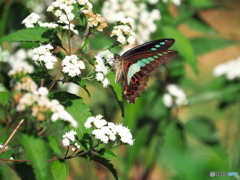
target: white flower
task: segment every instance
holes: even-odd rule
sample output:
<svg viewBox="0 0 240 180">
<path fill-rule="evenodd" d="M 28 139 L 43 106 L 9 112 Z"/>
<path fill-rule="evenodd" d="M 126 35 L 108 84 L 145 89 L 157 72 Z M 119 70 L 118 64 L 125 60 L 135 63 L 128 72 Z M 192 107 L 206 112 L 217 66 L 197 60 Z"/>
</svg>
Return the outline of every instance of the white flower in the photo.
<svg viewBox="0 0 240 180">
<path fill-rule="evenodd" d="M 110 84 L 110 83 L 109 79 L 105 78 L 104 79 L 102 82 L 104 88 L 108 87 Z"/>
<path fill-rule="evenodd" d="M 92 123 L 94 123 L 95 119 L 95 117 L 89 117 L 85 123 L 84 122 L 84 126 L 88 129 L 92 127 Z"/>
<path fill-rule="evenodd" d="M 43 96 L 47 96 L 48 94 L 48 89 L 44 87 L 40 87 L 38 90 L 38 93 Z"/>
<path fill-rule="evenodd" d="M 94 125 L 98 128 L 100 128 L 107 124 L 107 121 L 103 119 L 104 120 L 95 120 Z"/>
<path fill-rule="evenodd" d="M 62 71 L 72 77 L 80 75 L 81 73 L 80 69 L 85 69 L 85 63 L 84 65 L 83 61 L 79 61 L 76 55 L 70 55 L 72 56 L 67 56 L 63 59 L 62 64 L 63 68 Z"/>
<path fill-rule="evenodd" d="M 136 37 L 132 35 L 128 37 L 127 41 L 129 45 L 131 45 L 135 43 L 136 41 Z"/>
<path fill-rule="evenodd" d="M 54 47 L 49 44 L 45 45 L 43 45 L 37 48 L 33 49 L 33 53 L 32 60 L 33 60 L 40 63 L 40 62 L 44 62 L 44 64 L 47 69 L 53 69 L 54 63 L 55 62 L 57 61 L 56 57 L 53 56 L 50 51 L 50 50 L 54 49 L 52 48 Z"/>
<path fill-rule="evenodd" d="M 178 6 L 181 4 L 181 0 L 173 0 L 173 3 Z"/>
<path fill-rule="evenodd" d="M 53 28 L 53 29 L 59 26 L 59 25 L 53 22 L 48 23 L 44 23 L 40 21 L 38 21 L 38 24 L 42 27 L 44 27 Z"/>
<path fill-rule="evenodd" d="M 68 138 L 64 138 L 62 141 L 63 146 L 69 146 L 70 144 L 70 140 Z"/>
<path fill-rule="evenodd" d="M 144 2 L 137 2 L 133 0 L 111 0 L 107 1 L 104 1 L 102 11 L 103 17 L 107 20 L 105 21 L 113 23 L 116 20 L 113 18 L 116 18 L 118 24 L 127 25 L 129 20 L 125 18 L 126 16 L 134 20 L 129 22 L 131 27 L 131 32 L 137 31 L 137 36 L 138 38 L 136 40 L 138 44 L 140 44 L 144 43 L 150 39 L 151 35 L 151 33 L 155 32 L 157 30 L 157 26 L 155 25 L 154 21 L 157 21 L 161 19 L 161 14 L 159 10 L 160 9 L 153 9 L 149 12 L 148 8 Z M 114 29 L 111 34 L 111 36 L 119 40 L 116 40 L 122 43 L 129 43 L 129 40 L 125 41 L 122 37 L 117 38 L 117 37 L 123 35 L 127 39 L 131 33 L 128 30 L 125 34 L 119 30 L 115 28 Z M 158 0 L 150 0 L 149 2 L 150 4 L 154 4 L 158 2 Z M 135 42 L 131 41 L 132 45 Z"/>
<path fill-rule="evenodd" d="M 217 77 L 224 75 L 225 75 L 228 80 L 232 80 L 236 78 L 240 78 L 240 69 L 239 71 L 240 63 L 240 57 L 236 58 L 238 59 L 233 60 L 220 64 L 215 67 L 213 71 L 213 75 Z"/>
<path fill-rule="evenodd" d="M 76 131 L 72 130 L 68 132 L 63 135 L 63 138 L 66 138 L 72 141 L 75 141 L 76 139 L 75 135 L 76 136 L 77 135 Z"/>
<path fill-rule="evenodd" d="M 25 18 L 22 22 L 23 25 L 24 23 L 27 28 L 34 27 L 34 24 L 36 24 L 40 18 L 40 16 L 39 15 L 35 13 L 31 13 L 30 15 Z"/>
<path fill-rule="evenodd" d="M 118 36 L 117 39 L 117 41 L 121 43 L 121 44 L 125 44 L 126 42 L 126 38 L 123 36 Z"/>
<path fill-rule="evenodd" d="M 157 0 L 149 0 L 149 3 L 151 4 L 155 4 L 159 1 Z"/>
<path fill-rule="evenodd" d="M 173 99 L 171 95 L 167 93 L 163 95 L 163 103 L 164 103 L 166 107 L 171 107 L 173 104 Z"/>
<path fill-rule="evenodd" d="M 104 64 L 104 59 L 100 56 L 96 55 L 98 56 L 95 56 L 95 57 L 97 64 L 102 65 Z"/>
<path fill-rule="evenodd" d="M 96 75 L 96 80 L 99 81 L 103 81 L 104 77 L 103 73 L 99 73 L 99 71 Z"/>
<path fill-rule="evenodd" d="M 92 124 L 94 124 L 94 128 L 92 132 L 92 133 L 95 137 L 97 139 L 103 142 L 104 143 L 108 143 L 109 139 L 110 141 L 114 141 L 118 139 L 116 138 L 119 137 L 120 141 L 127 144 L 133 145 L 134 139 L 133 141 L 132 135 L 129 129 L 120 124 L 119 125 L 115 125 L 115 124 L 111 122 L 107 122 L 106 120 L 102 119 L 104 117 L 101 115 L 99 115 L 95 117 L 89 117 L 85 123 L 84 125 L 87 129 L 88 128 L 92 127 Z"/>
<path fill-rule="evenodd" d="M 107 135 L 105 135 L 103 131 L 100 129 L 96 129 L 92 131 L 92 134 L 95 135 L 95 138 L 101 140 L 102 142 L 107 144 L 109 139 Z"/>
<path fill-rule="evenodd" d="M 114 28 L 110 35 L 111 37 L 115 37 L 117 41 L 121 43 L 122 44 L 128 43 L 128 44 L 132 43 L 131 44 L 135 43 L 135 36 L 136 36 L 134 32 L 132 30 L 130 26 L 131 25 L 126 24 L 125 26 L 125 24 L 121 24 L 121 25 L 114 26 Z"/>
<path fill-rule="evenodd" d="M 184 105 L 188 104 L 188 99 L 187 101 L 186 95 L 183 90 L 179 87 L 173 84 L 171 84 L 166 87 L 166 88 L 168 92 L 169 93 L 164 94 L 163 97 L 163 103 L 164 103 L 166 107 L 170 107 L 176 104 L 176 105 L 181 106 L 179 105 Z"/>
<path fill-rule="evenodd" d="M 8 61 L 12 68 L 13 69 L 9 71 L 9 75 L 12 76 L 18 73 L 32 73 L 34 71 L 34 67 L 26 62 L 26 58 L 29 58 L 32 51 L 32 50 L 25 51 L 27 50 L 24 49 L 20 49 L 16 51 L 15 54 L 10 55 Z"/>
<path fill-rule="evenodd" d="M 54 10 L 54 6 L 50 5 L 47 9 L 47 12 L 50 12 Z"/>
<path fill-rule="evenodd" d="M 95 71 L 97 72 L 96 75 L 96 80 L 101 82 L 102 83 L 104 88 L 108 87 L 110 83 L 110 81 L 105 77 L 103 77 L 109 73 L 109 69 L 105 64 L 106 60 L 105 62 L 105 59 L 104 59 L 99 56 L 95 56 L 96 60 Z"/>
<path fill-rule="evenodd" d="M 124 143 L 131 145 L 133 145 L 134 140 L 132 138 L 132 134 L 131 134 L 129 129 L 125 127 L 120 124 L 116 126 L 117 131 L 118 135 L 122 138 L 120 140 Z"/>
</svg>

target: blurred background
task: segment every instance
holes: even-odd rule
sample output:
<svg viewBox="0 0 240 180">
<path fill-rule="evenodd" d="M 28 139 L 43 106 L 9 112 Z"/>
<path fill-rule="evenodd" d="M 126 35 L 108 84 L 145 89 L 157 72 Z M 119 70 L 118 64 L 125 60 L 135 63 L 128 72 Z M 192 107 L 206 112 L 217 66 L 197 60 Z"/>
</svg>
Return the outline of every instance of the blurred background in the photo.
<svg viewBox="0 0 240 180">
<path fill-rule="evenodd" d="M 76 86 L 72 87 L 90 108 L 93 114 L 103 114 L 108 121 L 123 123 L 130 128 L 136 142 L 130 147 L 124 146 L 112 149 L 119 159 L 111 160 L 118 172 L 120 179 L 139 180 L 193 180 L 212 179 L 209 172 L 240 172 L 240 136 L 239 132 L 240 122 L 240 63 L 236 61 L 240 56 L 240 0 L 217 1 L 201 0 L 166 1 L 161 0 L 141 1 L 115 1 L 111 0 L 107 1 L 95 0 L 90 1 L 93 5 L 93 12 L 102 14 L 109 24 L 108 29 L 104 31 L 104 36 L 100 34 L 92 37 L 89 49 L 94 50 L 109 47 L 113 41 L 108 37 L 114 22 L 111 18 L 120 14 L 134 18 L 135 24 L 134 29 L 137 35 L 138 44 L 161 38 L 173 38 L 177 41 L 170 49 L 179 51 L 179 55 L 171 60 L 149 76 L 148 86 L 134 106 L 124 102 L 124 117 L 111 88 L 103 89 L 100 84 L 89 82 L 87 85 L 91 98 L 81 88 L 79 92 Z M 22 20 L 32 12 L 38 13 L 47 22 L 54 21 L 54 17 L 46 13 L 46 8 L 52 1 L 23 0 L 13 1 L 3 1 L 1 2 L 0 37 L 23 28 Z M 72 159 L 67 161 L 70 166 L 70 173 L 67 180 L 80 179 L 113 179 L 112 175 L 101 165 L 93 163 L 89 166 L 85 159 Z M 184 90 L 188 103 L 180 105 L 173 102 L 169 108 L 163 103 L 163 95 L 167 93 L 167 86 L 171 84 L 175 84 Z M 230 72 L 235 70 L 235 75 L 232 79 L 227 77 L 227 72 L 219 76 L 213 73 L 216 66 L 230 61 L 235 69 L 227 68 L 228 64 L 222 65 Z M 32 48 L 26 43 L 1 43 L 2 49 L 6 49 L 12 54 L 16 53 L 20 48 L 27 49 Z M 239 177 L 214 177 L 214 179 L 240 179 Z M 9 179 L 19 179 L 14 172 Z M 2 72 L 7 73 L 11 65 Z M 155 25 L 148 23 L 152 20 Z"/>
</svg>

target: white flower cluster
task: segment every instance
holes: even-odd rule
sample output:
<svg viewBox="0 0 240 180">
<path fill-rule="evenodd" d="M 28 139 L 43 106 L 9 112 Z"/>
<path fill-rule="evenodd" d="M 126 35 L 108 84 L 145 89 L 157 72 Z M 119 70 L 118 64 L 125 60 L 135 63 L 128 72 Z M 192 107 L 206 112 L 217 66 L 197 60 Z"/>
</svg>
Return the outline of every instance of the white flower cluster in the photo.
<svg viewBox="0 0 240 180">
<path fill-rule="evenodd" d="M 76 149 L 80 149 L 80 145 L 76 142 L 76 138 L 77 134 L 76 131 L 72 130 L 68 132 L 67 132 L 63 135 L 63 139 L 62 142 L 63 146 L 70 146 L 70 145 L 74 146 L 72 149 L 72 151 L 76 151 Z"/>
<path fill-rule="evenodd" d="M 136 41 L 136 35 L 132 30 L 131 25 L 133 21 L 129 18 L 125 18 L 123 19 L 115 21 L 120 25 L 114 26 L 113 30 L 110 35 L 111 37 L 115 37 L 118 42 L 122 44 L 126 44 L 126 43 L 130 45 L 134 44 Z"/>
<path fill-rule="evenodd" d="M 217 77 L 224 75 L 225 75 L 228 80 L 232 80 L 236 78 L 240 78 L 240 57 L 236 58 L 238 59 L 233 60 L 220 64 L 215 67 L 213 71 L 213 75 Z"/>
<path fill-rule="evenodd" d="M 18 105 L 17 106 L 17 111 L 23 111 L 27 109 L 31 109 L 32 115 L 33 116 L 37 118 L 37 120 L 42 121 L 46 120 L 45 114 L 49 113 L 50 111 L 51 115 L 51 119 L 52 121 L 56 121 L 59 119 L 66 121 L 67 121 L 72 124 L 73 127 L 77 127 L 77 123 L 75 119 L 71 116 L 59 102 L 58 100 L 49 100 L 47 96 L 48 95 L 48 91 L 45 87 L 40 87 L 38 90 L 24 94 L 21 98 Z"/>
<path fill-rule="evenodd" d="M 157 28 L 154 22 L 154 21 L 159 20 L 161 19 L 161 15 L 159 10 L 157 9 L 153 9 L 150 13 L 145 3 L 136 3 L 136 1 L 132 0 L 124 0 L 126 1 L 118 0 L 110 0 L 104 2 L 102 12 L 103 16 L 106 20 L 106 21 L 110 23 L 114 23 L 116 17 L 118 19 L 123 19 L 126 17 L 132 18 L 134 20 L 131 26 L 133 30 L 133 31 L 137 33 L 137 40 L 138 44 L 141 44 L 149 40 L 150 38 L 151 33 L 155 32 Z M 124 43 L 124 39 L 120 37 L 119 40 Z M 138 23 L 135 24 L 134 21 Z"/>
<path fill-rule="evenodd" d="M 22 78 L 21 79 L 21 80 L 17 82 L 15 86 L 14 85 L 14 90 L 20 91 L 24 91 L 33 92 L 37 90 L 37 84 L 29 77 L 24 77 Z"/>
<path fill-rule="evenodd" d="M 53 28 L 59 27 L 57 26 L 59 25 L 53 22 L 48 23 L 44 23 L 40 21 L 39 22 L 40 16 L 36 13 L 32 13 L 26 17 L 22 22 L 22 24 L 24 24 L 27 28 L 31 28 L 35 26 L 38 23 L 40 27 L 44 27 Z"/>
<path fill-rule="evenodd" d="M 47 69 L 53 69 L 54 63 L 55 61 L 56 63 L 57 59 L 54 55 L 53 57 L 52 53 L 49 51 L 53 49 L 53 46 L 49 44 L 45 45 L 41 45 L 40 47 L 33 49 L 33 53 L 32 60 L 36 61 L 36 62 L 41 64 L 43 61 L 45 66 Z"/>
<path fill-rule="evenodd" d="M 22 22 L 22 24 L 24 24 L 27 28 L 31 28 L 34 27 L 35 24 L 39 21 L 40 17 L 39 15 L 35 13 L 31 13 L 30 15 L 25 18 Z"/>
<path fill-rule="evenodd" d="M 139 9 L 136 5 L 134 1 L 135 0 L 124 0 L 126 1 L 118 0 L 109 0 L 104 2 L 102 10 L 103 17 L 108 21 L 106 22 L 114 23 L 117 17 L 117 19 L 128 17 L 135 19 L 138 17 L 139 13 Z"/>
<path fill-rule="evenodd" d="M 136 28 L 138 38 L 137 40 L 139 44 L 140 44 L 144 43 L 150 39 L 151 33 L 155 32 L 157 29 L 157 27 L 155 23 L 154 22 L 159 20 L 161 19 L 161 15 L 159 9 L 153 9 L 150 13 L 146 6 L 146 4 L 141 4 L 140 9 L 139 17 L 138 18 Z"/>
<path fill-rule="evenodd" d="M 78 4 L 84 6 L 83 9 L 88 8 L 86 9 L 90 9 L 92 8 L 92 4 L 87 1 L 89 0 L 77 0 L 79 1 L 73 0 L 57 0 L 53 2 L 47 9 L 48 12 L 53 12 L 53 14 L 59 18 L 59 22 L 61 23 L 70 24 L 70 22 L 74 20 L 75 16 L 73 12 L 74 8 L 74 4 Z"/>
<path fill-rule="evenodd" d="M 26 59 L 31 57 L 32 55 L 32 50 L 25 51 L 27 50 L 23 49 L 18 49 L 14 54 L 10 55 L 9 59 L 8 61 L 12 68 L 9 72 L 8 74 L 9 76 L 13 76 L 17 74 L 21 74 L 32 73 L 34 69 L 32 65 L 28 64 L 26 61 Z"/>
<path fill-rule="evenodd" d="M 164 103 L 166 107 L 171 107 L 175 105 L 181 106 L 179 105 L 184 105 L 188 104 L 188 99 L 187 101 L 186 95 L 183 90 L 179 87 L 173 84 L 171 84 L 166 87 L 166 88 L 168 92 L 169 93 L 164 94 L 163 97 L 163 103 Z"/>
<path fill-rule="evenodd" d="M 69 28 L 74 34 L 79 35 L 78 31 L 75 29 L 74 30 L 75 25 L 73 24 L 68 24 L 70 25 L 66 25 L 61 28 L 68 30 Z"/>
<path fill-rule="evenodd" d="M 104 18 L 99 14 L 92 14 L 94 13 L 90 10 L 84 10 L 83 12 L 87 17 L 88 25 L 89 27 L 94 28 L 99 31 L 103 31 L 103 28 L 107 27 L 107 24 Z"/>
<path fill-rule="evenodd" d="M 105 64 L 105 60 L 99 56 L 95 56 L 96 60 L 95 71 L 97 72 L 96 75 L 96 80 L 101 82 L 102 83 L 104 88 L 108 87 L 110 83 L 109 79 L 105 77 L 109 72 L 109 70 L 107 66 Z"/>
<path fill-rule="evenodd" d="M 111 141 L 115 141 L 119 139 L 120 139 L 121 142 L 126 144 L 133 145 L 134 141 L 132 137 L 132 135 L 129 129 L 125 127 L 121 124 L 115 125 L 115 124 L 111 122 L 107 122 L 105 119 L 101 119 L 104 117 L 102 115 L 98 115 L 95 117 L 89 117 L 85 123 L 84 126 L 88 129 L 92 127 L 93 127 L 93 129 L 92 133 L 95 137 L 97 139 L 107 144 L 109 140 Z"/>
<path fill-rule="evenodd" d="M 79 61 L 77 56 L 75 55 L 70 55 L 72 56 L 67 56 L 62 60 L 62 64 L 63 68 L 62 71 L 72 77 L 80 75 L 81 73 L 80 69 L 85 69 L 85 63 L 84 65 L 83 61 Z"/>
<path fill-rule="evenodd" d="M 55 28 L 59 26 L 59 25 L 53 22 L 49 22 L 48 24 L 48 22 L 44 22 L 38 21 L 38 24 L 42 27 L 46 27 L 54 29 Z"/>
</svg>

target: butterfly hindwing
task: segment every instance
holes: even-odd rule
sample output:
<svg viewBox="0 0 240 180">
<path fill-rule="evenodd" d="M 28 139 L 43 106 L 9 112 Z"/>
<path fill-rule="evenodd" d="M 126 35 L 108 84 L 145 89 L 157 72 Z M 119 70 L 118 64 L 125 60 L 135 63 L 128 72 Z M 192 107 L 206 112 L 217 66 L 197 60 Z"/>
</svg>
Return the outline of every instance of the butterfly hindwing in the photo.
<svg viewBox="0 0 240 180">
<path fill-rule="evenodd" d="M 131 79 L 134 75 L 135 73 L 140 72 L 141 72 L 142 76 L 145 76 L 156 69 L 157 68 L 162 64 L 173 57 L 177 54 L 177 51 L 167 50 L 164 50 L 160 51 L 148 51 L 135 54 L 133 54 L 124 59 L 123 58 L 124 64 L 124 73 L 125 85 L 129 85 Z"/>
<path fill-rule="evenodd" d="M 139 97 L 140 97 L 141 92 L 144 91 L 144 90 L 147 85 L 148 78 L 143 73 L 139 72 L 137 74 L 136 72 L 132 78 L 128 86 L 127 84 L 126 80 L 124 84 L 126 85 L 125 87 L 124 85 L 124 96 L 127 101 L 133 104 L 135 103 L 135 99 Z"/>
</svg>

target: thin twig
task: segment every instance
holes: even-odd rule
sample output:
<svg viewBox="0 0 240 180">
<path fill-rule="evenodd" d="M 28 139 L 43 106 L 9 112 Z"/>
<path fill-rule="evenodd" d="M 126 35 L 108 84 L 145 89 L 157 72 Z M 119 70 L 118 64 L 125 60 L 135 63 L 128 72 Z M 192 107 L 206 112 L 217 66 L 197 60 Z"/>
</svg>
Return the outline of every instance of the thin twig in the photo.
<svg viewBox="0 0 240 180">
<path fill-rule="evenodd" d="M 5 143 L 0 151 L 0 155 L 1 154 L 4 152 L 5 148 L 11 140 L 21 126 L 25 120 L 23 118 L 18 124 L 17 126 L 9 137 L 7 141 Z"/>
</svg>

